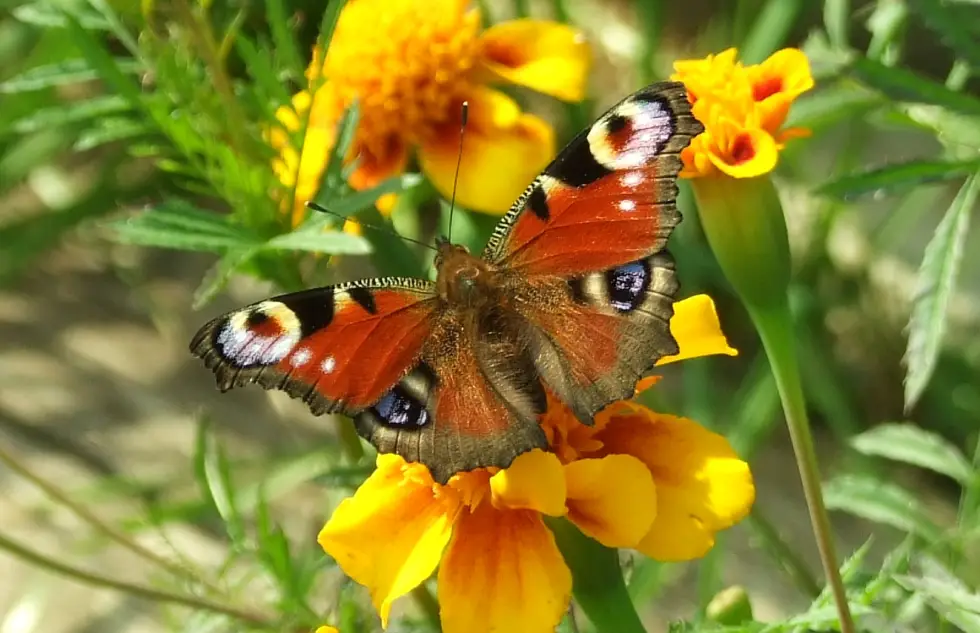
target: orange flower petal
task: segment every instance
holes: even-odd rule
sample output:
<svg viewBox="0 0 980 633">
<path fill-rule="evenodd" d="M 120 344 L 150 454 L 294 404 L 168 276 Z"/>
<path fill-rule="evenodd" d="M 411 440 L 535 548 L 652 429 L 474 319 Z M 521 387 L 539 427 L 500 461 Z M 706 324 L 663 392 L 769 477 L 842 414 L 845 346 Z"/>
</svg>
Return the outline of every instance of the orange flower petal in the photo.
<svg viewBox="0 0 980 633">
<path fill-rule="evenodd" d="M 634 547 L 649 530 L 656 515 L 656 490 L 649 469 L 637 459 L 629 455 L 619 454 L 595 459 L 583 459 L 567 464 L 565 468 L 568 490 L 568 516 L 584 533 L 608 547 Z"/>
<path fill-rule="evenodd" d="M 664 357 L 658 360 L 657 366 L 692 358 L 720 354 L 735 356 L 738 352 L 729 345 L 721 328 L 713 300 L 708 295 L 700 294 L 674 303 L 674 314 L 670 322 L 671 333 L 679 345 L 680 350 L 678 354 Z"/>
<path fill-rule="evenodd" d="M 565 503 L 566 491 L 565 476 L 561 463 L 553 453 L 536 449 L 518 456 L 509 467 L 500 471 L 490 478 L 493 506 L 499 509 L 529 509 L 553 516 L 562 516 L 565 512 Z"/>
<path fill-rule="evenodd" d="M 518 631 L 522 633 L 552 633 L 564 615 L 570 601 L 572 584 L 570 572 L 563 560 L 552 535 L 536 512 L 525 510 L 495 510 L 491 504 L 483 503 L 471 513 L 465 512 L 460 515 L 450 544 L 439 570 L 438 581 L 442 628 L 445 633 L 484 633 Z"/>
<path fill-rule="evenodd" d="M 540 118 L 520 112 L 515 102 L 501 93 L 484 87 L 473 89 L 469 95 L 470 119 L 465 133 L 457 192 L 457 201 L 461 206 L 478 211 L 496 214 L 504 213 L 554 155 L 555 142 L 553 129 Z M 419 158 L 422 169 L 442 195 L 449 199 L 453 189 L 453 180 L 459 155 L 459 122 L 440 126 L 438 135 L 421 143 Z"/>
<path fill-rule="evenodd" d="M 751 178 L 768 173 L 774 169 L 778 160 L 778 151 L 775 140 L 769 133 L 761 129 L 747 129 L 739 130 L 731 129 L 725 133 L 729 141 L 720 147 L 716 147 L 707 153 L 709 160 L 722 173 L 735 178 Z"/>
<path fill-rule="evenodd" d="M 377 469 L 358 489 L 353 496 L 342 501 L 318 536 L 318 542 L 349 577 L 368 588 L 374 605 L 386 627 L 392 602 L 417 586 L 433 573 L 451 536 L 453 522 L 459 508 L 457 497 L 437 495 L 427 469 L 417 464 L 406 464 L 401 457 L 394 455 L 378 455 Z"/>
<path fill-rule="evenodd" d="M 492 77 L 528 87 L 537 91 L 557 97 L 566 101 L 581 101 L 584 97 L 587 78 L 592 56 L 591 49 L 583 33 L 579 30 L 568 25 L 545 20 L 527 19 L 518 19 L 497 24 L 487 29 L 481 36 L 482 52 L 482 66 Z"/>
<path fill-rule="evenodd" d="M 748 465 L 737 457 L 725 438 L 706 429 L 688 419 L 656 413 L 635 403 L 623 402 L 611 408 L 609 420 L 599 435 L 604 444 L 603 452 L 633 455 L 645 464 L 652 474 L 657 491 L 657 514 L 649 531 L 635 548 L 657 560 L 672 561 L 687 560 L 703 556 L 713 545 L 716 532 L 731 526 L 746 516 L 754 500 L 754 485 Z"/>
</svg>

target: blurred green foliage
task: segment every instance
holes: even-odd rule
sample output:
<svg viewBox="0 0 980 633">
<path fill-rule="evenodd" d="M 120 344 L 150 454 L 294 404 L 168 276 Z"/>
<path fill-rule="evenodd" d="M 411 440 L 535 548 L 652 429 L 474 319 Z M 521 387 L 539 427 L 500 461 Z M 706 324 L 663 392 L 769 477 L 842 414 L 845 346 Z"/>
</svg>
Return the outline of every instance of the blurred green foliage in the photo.
<svg viewBox="0 0 980 633">
<path fill-rule="evenodd" d="M 978 301 L 980 260 L 976 229 L 971 229 L 980 179 L 980 3 L 936 0 L 696 2 L 697 10 L 665 1 L 624 3 L 635 14 L 638 43 L 628 72 L 632 89 L 668 75 L 672 60 L 739 46 L 743 62 L 758 62 L 780 46 L 799 45 L 810 57 L 819 86 L 795 105 L 789 124 L 809 127 L 813 135 L 787 147 L 778 175 L 794 235 L 794 304 L 808 400 L 822 431 L 847 454 L 846 472 L 827 481 L 829 506 L 896 529 L 906 538 L 879 566 L 868 561 L 868 546 L 852 554 L 842 568 L 855 614 L 865 630 L 980 631 L 977 546 L 980 535 L 980 361 L 976 313 L 955 321 L 949 306 L 958 294 Z M 103 0 L 5 0 L 0 18 L 0 197 L 0 283 L 10 284 L 80 225 L 97 227 L 110 239 L 137 245 L 214 253 L 217 259 L 195 295 L 198 306 L 213 298 L 233 274 L 253 275 L 288 291 L 328 281 L 329 254 L 369 254 L 371 267 L 383 272 L 426 275 L 428 254 L 384 232 L 367 231 L 363 237 L 325 230 L 349 216 L 384 224 L 373 204 L 383 193 L 402 192 L 393 223 L 405 236 L 426 242 L 446 221 L 446 208 L 419 175 L 411 173 L 356 194 L 345 183 L 339 160 L 347 146 L 339 142 L 318 197 L 337 217 L 314 213 L 294 228 L 276 201 L 293 195 L 274 177 L 266 135 L 300 84 L 314 44 L 326 45 L 342 3 L 305 1 L 108 3 Z M 271 598 L 245 600 L 264 614 L 246 623 L 205 608 L 173 627 L 185 631 L 304 630 L 331 619 L 346 633 L 377 628 L 362 592 L 344 581 L 325 594 L 315 579 L 330 565 L 311 539 L 291 543 L 272 519 L 269 502 L 311 478 L 342 497 L 369 473 L 369 460 L 345 461 L 336 445 L 268 462 L 244 479 L 203 422 L 193 467 L 202 495 L 189 503 L 155 504 L 123 526 L 132 534 L 180 520 L 221 527 L 228 541 L 227 563 L 219 570 L 190 569 L 189 577 L 168 584 L 218 602 L 238 603 L 232 571 L 244 569 L 276 588 Z M 730 364 L 694 361 L 653 395 L 659 408 L 694 417 L 727 435 L 740 454 L 750 461 L 781 429 L 777 393 L 754 333 L 713 260 L 692 212 L 671 240 L 686 295 L 706 290 L 717 300 L 726 330 L 742 355 Z M 833 630 L 835 614 L 829 598 L 782 540 L 772 520 L 756 512 L 748 523 L 773 559 L 773 573 L 786 573 L 813 605 L 793 618 L 777 623 L 723 621 L 708 606 L 724 585 L 719 561 L 724 542 L 699 566 L 700 610 L 693 620 L 671 630 L 780 631 Z M 606 3 L 486 3 L 488 19 L 507 14 L 553 15 L 576 23 L 602 13 Z M 916 493 L 890 479 L 898 467 L 928 473 L 959 511 L 947 523 L 937 519 Z M 653 603 L 678 576 L 674 567 L 636 559 L 629 588 L 636 604 Z M 457 210 L 453 234 L 466 244 L 480 245 L 493 225 L 486 217 Z M 563 113 L 569 135 L 592 119 L 592 113 L 576 105 Z M 876 270 L 891 261 L 899 287 L 882 288 Z M 896 315 L 888 292 L 911 296 L 911 307 Z M 431 620 L 407 620 L 400 630 L 433 630 Z M 340 138 L 357 123 L 355 107 L 340 128 Z M 289 134 L 301 146 L 303 128 Z"/>
</svg>

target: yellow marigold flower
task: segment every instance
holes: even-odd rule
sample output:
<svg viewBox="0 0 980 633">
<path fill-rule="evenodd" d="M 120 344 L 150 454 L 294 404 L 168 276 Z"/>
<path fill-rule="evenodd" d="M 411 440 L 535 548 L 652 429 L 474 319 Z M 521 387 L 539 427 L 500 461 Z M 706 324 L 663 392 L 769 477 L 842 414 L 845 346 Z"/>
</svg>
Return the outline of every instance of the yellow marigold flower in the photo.
<svg viewBox="0 0 980 633">
<path fill-rule="evenodd" d="M 339 630 L 337 628 L 330 626 L 320 626 L 314 633 L 339 633 Z"/>
<path fill-rule="evenodd" d="M 342 10 L 326 56 L 316 50 L 307 77 L 326 80 L 312 99 L 306 91 L 297 95 L 292 108 L 281 108 L 277 115 L 286 129 L 297 130 L 298 117 L 310 113 L 306 148 L 301 162 L 282 134 L 271 141 L 281 154 L 276 173 L 287 186 L 297 186 L 295 213 L 302 218 L 304 202 L 316 193 L 340 114 L 356 100 L 361 117 L 349 159 L 358 161 L 349 184 L 358 189 L 368 188 L 405 169 L 411 148 L 416 148 L 421 168 L 444 196 L 450 196 L 458 151 L 461 102 L 469 101 L 470 111 L 457 193 L 461 206 L 490 213 L 503 213 L 555 153 L 553 129 L 540 118 L 523 112 L 511 98 L 487 85 L 500 81 L 522 85 L 567 101 L 582 100 L 592 52 L 580 30 L 550 21 L 524 19 L 501 23 L 481 31 L 480 12 L 465 0 L 350 0 Z"/>
<path fill-rule="evenodd" d="M 794 99 L 814 86 L 807 59 L 798 49 L 784 49 L 776 52 L 761 64 L 744 66 L 736 60 L 737 50 L 733 48 L 701 60 L 684 60 L 675 62 L 672 79 L 684 82 L 687 87 L 693 113 L 706 128 L 681 154 L 684 161 L 683 177 L 692 178 L 722 174 L 733 178 L 752 178 L 771 172 L 777 164 L 779 150 L 787 139 L 806 134 L 805 129 L 781 129 Z"/>
<path fill-rule="evenodd" d="M 478 633 L 494 631 L 552 632 L 568 608 L 572 587 L 570 572 L 542 516 L 565 516 L 586 534 L 609 547 L 633 548 L 661 560 L 686 560 L 704 555 L 713 546 L 715 533 L 744 518 L 754 499 L 754 487 L 748 465 L 737 457 L 725 439 L 687 419 L 656 413 L 638 404 L 619 401 L 598 414 L 593 427 L 584 426 L 556 400 L 540 420 L 554 452 L 533 451 L 521 455 L 507 469 L 484 469 L 455 475 L 445 486 L 434 483 L 426 468 L 395 455 L 378 455 L 377 469 L 352 496 L 341 503 L 318 536 L 321 545 L 351 578 L 367 587 L 386 627 L 392 603 L 429 577 L 437 568 L 442 627 L 446 633 Z M 660 362 L 665 363 L 711 354 L 735 354 L 721 332 L 712 300 L 703 295 L 676 303 L 671 328 L 681 352 Z"/>
</svg>

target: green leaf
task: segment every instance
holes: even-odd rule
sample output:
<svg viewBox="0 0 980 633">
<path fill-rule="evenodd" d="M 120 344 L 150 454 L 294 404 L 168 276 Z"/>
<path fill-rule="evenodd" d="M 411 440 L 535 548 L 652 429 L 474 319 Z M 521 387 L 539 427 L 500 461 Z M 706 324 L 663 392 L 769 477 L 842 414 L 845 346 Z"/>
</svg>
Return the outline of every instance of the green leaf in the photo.
<svg viewBox="0 0 980 633">
<path fill-rule="evenodd" d="M 794 103 L 786 123 L 790 127 L 805 127 L 811 129 L 828 127 L 846 119 L 862 116 L 888 103 L 879 93 L 862 86 L 851 83 L 837 82 L 806 94 Z"/>
<path fill-rule="evenodd" d="M 740 48 L 740 59 L 747 64 L 753 64 L 762 62 L 772 53 L 784 45 L 803 8 L 804 4 L 802 0 L 769 0 L 761 9 L 749 32 Z"/>
<path fill-rule="evenodd" d="M 943 577 L 932 575 L 925 577 L 917 577 L 906 575 L 899 575 L 894 578 L 896 582 L 908 590 L 924 596 L 930 606 L 942 617 L 955 625 L 965 633 L 980 633 L 980 595 L 970 591 L 967 587 L 950 575 Z"/>
<path fill-rule="evenodd" d="M 938 35 L 941 41 L 953 49 L 956 54 L 970 64 L 976 69 L 980 69 L 980 43 L 976 31 L 972 32 L 968 27 L 970 23 L 964 21 L 960 15 L 949 8 L 949 3 L 938 0 L 909 0 L 908 4 L 912 10 L 921 16 L 924 24 Z M 980 19 L 980 13 L 976 13 L 972 25 L 976 25 Z"/>
<path fill-rule="evenodd" d="M 255 247 L 261 245 L 262 241 L 242 227 L 230 223 L 231 216 L 200 210 L 183 201 L 174 199 L 155 208 L 141 212 L 125 220 L 109 223 L 109 228 L 114 231 L 116 240 L 123 243 L 187 250 L 218 251 L 230 248 Z"/>
<path fill-rule="evenodd" d="M 66 20 L 67 33 L 79 51 L 104 82 L 134 107 L 140 107 L 142 103 L 141 98 L 141 88 L 134 78 L 127 75 L 128 65 L 120 65 L 120 60 L 113 57 L 103 42 L 74 17 L 70 16 Z"/>
<path fill-rule="evenodd" d="M 77 152 L 87 151 L 105 144 L 123 140 L 130 140 L 138 137 L 142 137 L 154 131 L 144 123 L 134 119 L 119 117 L 105 117 L 97 122 L 96 126 L 80 133 L 72 148 Z"/>
<path fill-rule="evenodd" d="M 980 190 L 980 171 L 968 178 L 953 201 L 925 250 L 925 254 L 919 270 L 918 288 L 909 324 L 909 337 L 904 360 L 907 368 L 905 383 L 905 410 L 912 408 L 924 391 L 937 363 L 946 326 L 947 308 L 960 268 L 969 225 L 969 220 Z"/>
<path fill-rule="evenodd" d="M 851 5 L 850 0 L 825 0 L 823 8 L 823 21 L 830 43 L 836 48 L 845 50 L 848 46 L 848 34 L 851 17 Z"/>
<path fill-rule="evenodd" d="M 57 126 L 84 121 L 119 113 L 128 110 L 130 105 L 125 98 L 117 95 L 102 95 L 85 100 L 65 103 L 38 110 L 7 125 L 6 129 L 0 129 L 0 134 L 11 132 L 18 134 L 26 134 Z"/>
<path fill-rule="evenodd" d="M 370 243 L 362 237 L 335 230 L 300 230 L 280 235 L 268 241 L 264 247 L 268 249 L 291 250 L 330 254 L 368 254 L 371 250 Z"/>
<path fill-rule="evenodd" d="M 15 18 L 25 23 L 43 27 L 66 27 L 66 19 L 64 10 L 56 3 L 43 0 L 29 4 L 25 4 L 15 8 L 12 12 Z M 78 3 L 76 17 L 85 29 L 105 31 L 112 29 L 109 21 L 103 16 L 91 10 L 86 3 Z"/>
<path fill-rule="evenodd" d="M 962 453 L 952 444 L 939 435 L 912 424 L 891 423 L 878 426 L 852 438 L 851 444 L 854 449 L 866 455 L 877 456 L 927 469 L 948 476 L 962 484 L 967 483 L 971 476 L 970 464 Z"/>
<path fill-rule="evenodd" d="M 100 78 L 98 73 L 85 59 L 73 59 L 32 68 L 1 83 L 0 84 L 0 94 L 13 94 L 78 83 Z M 113 62 L 123 72 L 137 72 L 141 66 L 133 60 L 125 59 L 117 59 Z"/>
<path fill-rule="evenodd" d="M 260 247 L 254 247 L 234 248 L 225 253 L 207 272 L 193 295 L 192 310 L 198 310 L 211 301 L 227 284 L 233 274 L 246 264 L 259 252 Z"/>
<path fill-rule="evenodd" d="M 235 498 L 235 489 L 232 483 L 227 459 L 222 448 L 212 433 L 210 419 L 202 415 L 199 420 L 194 459 L 195 473 L 203 494 L 211 500 L 215 509 L 223 521 L 230 539 L 236 545 L 244 540 L 244 528 Z"/>
<path fill-rule="evenodd" d="M 286 11 L 283 0 L 266 0 L 266 10 L 268 22 L 275 46 L 276 55 L 283 61 L 290 76 L 297 78 L 303 76 L 304 65 Z"/>
<path fill-rule="evenodd" d="M 824 484 L 823 488 L 826 505 L 830 509 L 841 510 L 874 522 L 892 526 L 906 532 L 914 533 L 932 542 L 938 540 L 940 533 L 938 526 L 929 518 L 924 508 L 914 495 L 901 487 L 872 477 L 851 475 L 835 478 Z"/>
<path fill-rule="evenodd" d="M 353 141 L 359 119 L 359 108 L 356 101 L 351 106 L 347 108 L 336 126 L 335 138 L 337 139 L 332 148 L 318 193 L 317 199 L 324 195 L 333 196 L 343 183 L 342 171 L 344 159 L 348 154 Z"/>
<path fill-rule="evenodd" d="M 825 184 L 818 188 L 817 192 L 847 201 L 852 200 L 861 195 L 870 194 L 876 197 L 886 195 L 898 195 L 923 184 L 960 178 L 980 170 L 980 160 L 964 161 L 914 160 L 908 162 L 893 164 L 877 168 L 861 173 L 847 175 Z"/>
<path fill-rule="evenodd" d="M 934 104 L 971 115 L 980 115 L 980 100 L 966 94 L 955 92 L 942 85 L 902 68 L 886 66 L 880 62 L 863 57 L 855 57 L 849 68 L 850 74 L 867 85 L 880 91 L 895 100 L 899 101 Z"/>
<path fill-rule="evenodd" d="M 409 173 L 387 179 L 375 187 L 367 190 L 354 192 L 337 199 L 324 199 L 319 193 L 313 201 L 327 209 L 331 214 L 341 218 L 345 218 L 371 207 L 381 196 L 391 193 L 401 193 L 420 184 L 423 180 L 421 175 Z"/>
</svg>

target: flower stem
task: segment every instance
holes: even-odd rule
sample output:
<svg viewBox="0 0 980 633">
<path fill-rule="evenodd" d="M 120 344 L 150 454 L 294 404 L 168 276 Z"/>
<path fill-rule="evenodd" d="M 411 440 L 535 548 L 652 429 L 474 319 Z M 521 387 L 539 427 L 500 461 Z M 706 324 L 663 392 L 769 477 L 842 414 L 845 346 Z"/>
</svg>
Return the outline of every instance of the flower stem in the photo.
<svg viewBox="0 0 980 633">
<path fill-rule="evenodd" d="M 822 498 L 819 469 L 808 420 L 795 348 L 795 336 L 788 301 L 784 300 L 762 306 L 745 303 L 758 331 L 771 366 L 784 411 L 801 479 L 821 562 L 837 607 L 842 633 L 854 633 L 854 626 L 848 605 L 844 586 L 839 573 L 829 518 Z"/>
<path fill-rule="evenodd" d="M 174 575 L 192 583 L 198 584 L 213 593 L 220 594 L 220 589 L 201 576 L 194 570 L 160 555 L 139 543 L 120 530 L 105 523 L 86 508 L 70 499 L 64 492 L 23 465 L 12 455 L 0 447 L 0 462 L 12 471 L 36 486 L 52 499 L 69 510 L 96 530 L 119 545 Z"/>
<path fill-rule="evenodd" d="M 566 519 L 550 519 L 546 522 L 554 535 L 558 546 L 572 574 L 574 597 L 595 628 L 598 633 L 646 633 L 628 592 L 619 562 L 618 550 L 606 547 L 586 536 Z"/>
<path fill-rule="evenodd" d="M 274 623 L 261 614 L 237 608 L 194 596 L 177 594 L 107 577 L 68 565 L 30 549 L 0 534 L 0 548 L 18 558 L 36 566 L 92 586 L 111 589 L 156 602 L 175 604 L 195 609 L 218 613 L 262 628 L 272 628 Z"/>
<path fill-rule="evenodd" d="M 343 452 L 350 462 L 351 465 L 358 465 L 365 455 L 363 446 L 352 421 L 348 419 L 338 417 L 336 420 L 336 426 L 338 435 Z"/>
</svg>

